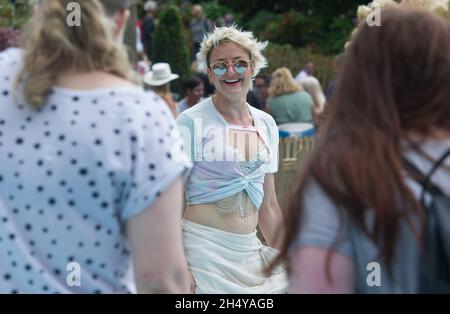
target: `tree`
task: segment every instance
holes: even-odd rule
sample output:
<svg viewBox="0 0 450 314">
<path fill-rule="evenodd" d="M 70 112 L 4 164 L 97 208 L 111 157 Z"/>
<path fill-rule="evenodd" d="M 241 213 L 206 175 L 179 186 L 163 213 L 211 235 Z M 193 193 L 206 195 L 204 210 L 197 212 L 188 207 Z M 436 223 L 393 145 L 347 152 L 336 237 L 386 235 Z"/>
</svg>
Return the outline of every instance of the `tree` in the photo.
<svg viewBox="0 0 450 314">
<path fill-rule="evenodd" d="M 356 16 L 357 6 L 367 4 L 371 0 L 337 0 L 329 1 L 307 0 L 289 0 L 269 1 L 253 0 L 239 1 L 219 0 L 220 4 L 228 6 L 233 10 L 242 14 L 245 28 L 249 27 L 260 39 L 265 39 L 280 44 L 289 44 L 295 47 L 310 47 L 315 51 L 331 54 L 335 54 L 341 51 L 353 28 L 353 20 Z M 265 16 L 270 19 L 264 21 Z M 259 25 L 255 29 L 254 25 Z"/>
<path fill-rule="evenodd" d="M 18 29 L 25 24 L 28 19 L 30 15 L 30 6 L 27 0 L 18 0 L 14 1 L 8 0 L 0 0 L 0 27 L 11 27 L 15 29 Z"/>
<path fill-rule="evenodd" d="M 171 86 L 173 91 L 179 94 L 183 93 L 182 92 L 181 82 L 185 79 L 189 77 L 190 73 L 189 56 L 189 51 L 187 43 L 184 38 L 182 32 L 182 22 L 180 13 L 177 7 L 173 6 L 169 6 L 161 11 L 159 21 L 153 34 L 153 47 L 152 60 L 154 63 L 161 62 L 168 62 L 173 72 L 180 75 L 180 79 L 171 82 Z"/>
<path fill-rule="evenodd" d="M 29 17 L 29 13 L 30 9 L 27 1 L 24 0 L 20 1 L 0 0 L 0 52 L 7 48 L 19 45 L 20 29 L 23 24 L 27 21 Z"/>
</svg>

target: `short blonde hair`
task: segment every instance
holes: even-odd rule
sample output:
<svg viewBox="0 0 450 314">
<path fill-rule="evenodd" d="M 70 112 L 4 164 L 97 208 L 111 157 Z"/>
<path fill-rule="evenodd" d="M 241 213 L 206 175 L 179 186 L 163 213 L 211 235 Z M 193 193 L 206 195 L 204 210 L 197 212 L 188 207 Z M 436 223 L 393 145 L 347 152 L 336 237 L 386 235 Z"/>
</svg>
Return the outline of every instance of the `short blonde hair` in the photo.
<svg viewBox="0 0 450 314">
<path fill-rule="evenodd" d="M 270 96 L 277 96 L 294 93 L 302 90 L 302 88 L 295 82 L 291 73 L 289 69 L 285 67 L 282 67 L 275 70 L 272 75 L 272 79 L 269 87 L 268 92 Z"/>
<path fill-rule="evenodd" d="M 259 73 L 262 68 L 267 67 L 267 59 L 263 56 L 262 51 L 268 45 L 268 41 L 260 42 L 254 37 L 252 32 L 244 31 L 237 29 L 236 25 L 232 25 L 230 26 L 216 27 L 213 32 L 205 35 L 199 51 L 196 56 L 199 69 L 206 71 L 209 67 L 210 55 L 213 49 L 225 42 L 234 42 L 248 52 L 251 61 L 254 67 L 253 78 Z"/>
</svg>

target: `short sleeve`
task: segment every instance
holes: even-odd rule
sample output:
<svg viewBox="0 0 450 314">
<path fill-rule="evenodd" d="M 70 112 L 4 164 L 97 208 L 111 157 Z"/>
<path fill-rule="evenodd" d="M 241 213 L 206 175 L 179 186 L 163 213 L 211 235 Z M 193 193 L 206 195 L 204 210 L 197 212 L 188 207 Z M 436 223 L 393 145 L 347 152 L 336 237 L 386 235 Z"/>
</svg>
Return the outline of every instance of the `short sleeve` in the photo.
<svg viewBox="0 0 450 314">
<path fill-rule="evenodd" d="M 178 129 L 180 133 L 184 148 L 186 153 L 190 160 L 193 160 L 194 148 L 194 135 L 193 137 L 194 127 L 193 120 L 187 115 L 182 113 L 178 117 L 176 121 Z"/>
<path fill-rule="evenodd" d="M 153 93 L 145 96 L 141 102 L 146 105 L 139 106 L 127 114 L 127 121 L 133 120 L 133 126 L 128 129 L 128 136 L 125 140 L 129 151 L 130 175 L 124 197 L 126 202 L 120 217 L 125 220 L 139 213 L 151 205 L 177 177 L 185 177 L 192 165 L 184 152 L 180 136 L 174 120 L 168 108 L 160 98 Z"/>
<path fill-rule="evenodd" d="M 272 117 L 271 120 L 268 124 L 268 135 L 271 148 L 271 158 L 267 169 L 267 173 L 271 173 L 269 174 L 275 173 L 278 171 L 279 153 L 278 151 L 279 147 L 279 136 L 278 127 Z"/>
<path fill-rule="evenodd" d="M 348 219 L 344 216 L 340 215 L 336 207 L 322 189 L 317 183 L 311 183 L 304 195 L 304 210 L 301 219 L 299 232 L 290 249 L 298 249 L 302 247 L 316 247 L 329 250 L 334 250 L 346 256 L 352 256 L 352 248 L 350 238 Z"/>
<path fill-rule="evenodd" d="M 22 50 L 18 48 L 8 48 L 0 53 L 0 73 L 8 79 L 4 79 L 5 82 L 13 82 L 13 77 L 11 76 L 16 74 L 20 68 L 22 61 Z"/>
<path fill-rule="evenodd" d="M 194 120 L 188 115 L 182 112 L 178 117 L 176 121 L 179 133 L 180 133 L 183 144 L 184 150 L 188 157 L 190 161 L 200 160 L 202 151 L 201 147 L 202 143 L 202 131 L 197 127 L 201 127 L 201 123 L 196 126 Z"/>
</svg>

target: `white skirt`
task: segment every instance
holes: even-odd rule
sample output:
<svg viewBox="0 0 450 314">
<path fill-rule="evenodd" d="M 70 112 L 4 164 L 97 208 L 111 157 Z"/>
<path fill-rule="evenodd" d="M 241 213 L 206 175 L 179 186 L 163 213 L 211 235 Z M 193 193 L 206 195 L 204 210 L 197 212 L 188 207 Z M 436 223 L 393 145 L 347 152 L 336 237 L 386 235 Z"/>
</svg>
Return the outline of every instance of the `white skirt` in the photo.
<svg viewBox="0 0 450 314">
<path fill-rule="evenodd" d="M 265 276 L 263 271 L 279 252 L 277 250 L 263 245 L 257 236 L 256 230 L 250 234 L 240 234 L 227 232 L 219 229 L 184 220 L 182 221 L 184 242 L 188 263 L 196 284 L 196 293 L 201 294 L 275 294 L 287 292 L 288 282 L 286 271 L 281 267 L 276 267 L 270 277 Z"/>
</svg>

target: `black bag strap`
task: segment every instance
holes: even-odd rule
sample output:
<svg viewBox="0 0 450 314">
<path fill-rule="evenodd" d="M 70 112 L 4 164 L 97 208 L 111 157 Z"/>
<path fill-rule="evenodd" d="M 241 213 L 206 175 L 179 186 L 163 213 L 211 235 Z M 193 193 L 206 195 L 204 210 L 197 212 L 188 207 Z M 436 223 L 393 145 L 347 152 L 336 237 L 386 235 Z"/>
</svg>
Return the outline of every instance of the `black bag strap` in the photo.
<svg viewBox="0 0 450 314">
<path fill-rule="evenodd" d="M 450 147 L 438 160 L 433 166 L 429 173 L 425 176 L 415 165 L 405 158 L 403 159 L 405 168 L 413 177 L 416 181 L 420 183 L 423 189 L 420 200 L 422 205 L 424 206 L 424 196 L 426 191 L 430 191 L 433 194 L 444 194 L 440 189 L 440 188 L 435 185 L 431 182 L 431 178 L 436 171 L 445 160 L 450 154 Z"/>
</svg>

